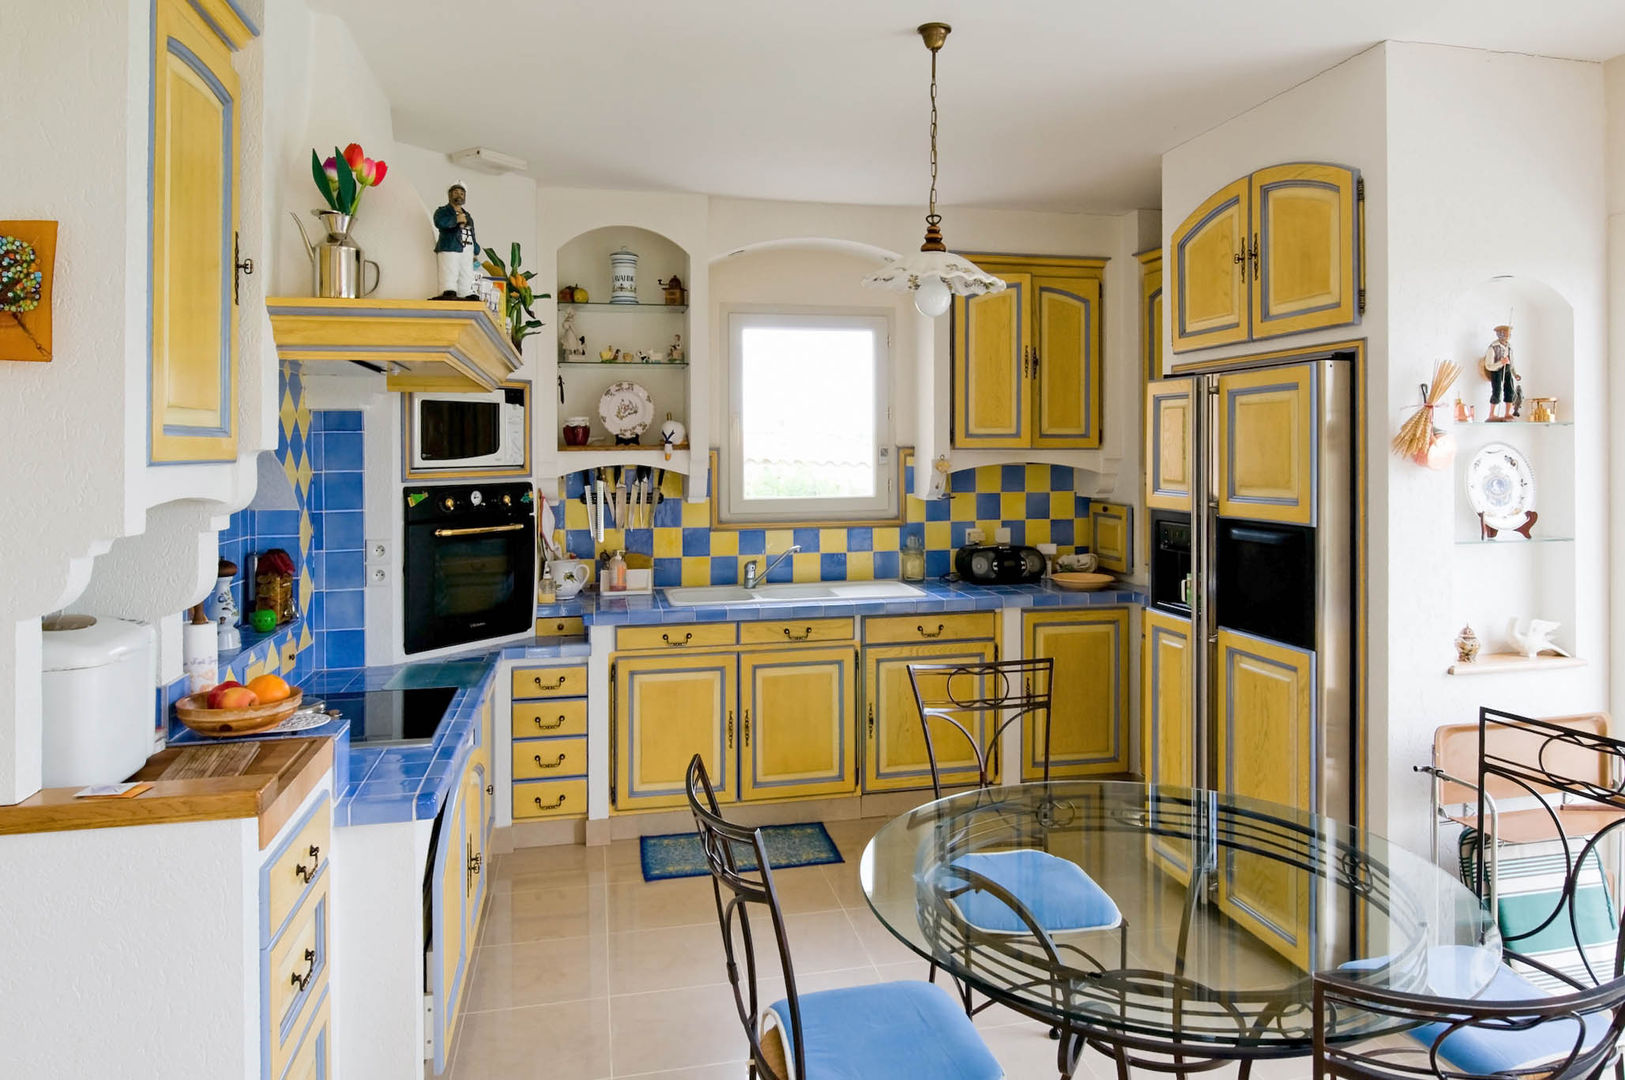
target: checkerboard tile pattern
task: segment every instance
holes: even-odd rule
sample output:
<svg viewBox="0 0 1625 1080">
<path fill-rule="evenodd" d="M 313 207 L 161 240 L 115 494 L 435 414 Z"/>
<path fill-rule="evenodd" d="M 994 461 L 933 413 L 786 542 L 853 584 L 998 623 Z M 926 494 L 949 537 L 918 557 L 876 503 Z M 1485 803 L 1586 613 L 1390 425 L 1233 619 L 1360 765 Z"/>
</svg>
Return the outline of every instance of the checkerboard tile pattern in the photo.
<svg viewBox="0 0 1625 1080">
<path fill-rule="evenodd" d="M 780 528 L 712 529 L 710 502 L 682 502 L 682 476 L 668 472 L 650 529 L 607 529 L 603 545 L 593 543 L 583 496 L 586 473 L 565 477 L 563 496 L 564 528 L 555 530 L 554 542 L 578 556 L 619 549 L 652 557 L 656 587 L 738 583 L 746 561 L 798 544 L 802 551 L 776 566 L 768 578 L 772 582 L 887 579 L 900 576 L 899 554 L 909 537 L 918 537 L 926 550 L 926 574 L 934 578 L 950 571 L 953 550 L 965 545 L 969 529 L 981 529 L 990 543 L 1000 528 L 1008 529 L 1013 544 L 1055 543 L 1060 555 L 1089 548 L 1089 498 L 1077 494 L 1075 469 L 1048 465 L 992 465 L 951 473 L 945 498 L 927 501 L 908 494 L 904 499 L 904 525 L 825 528 Z M 912 455 L 905 456 L 904 491 L 914 489 Z"/>
</svg>

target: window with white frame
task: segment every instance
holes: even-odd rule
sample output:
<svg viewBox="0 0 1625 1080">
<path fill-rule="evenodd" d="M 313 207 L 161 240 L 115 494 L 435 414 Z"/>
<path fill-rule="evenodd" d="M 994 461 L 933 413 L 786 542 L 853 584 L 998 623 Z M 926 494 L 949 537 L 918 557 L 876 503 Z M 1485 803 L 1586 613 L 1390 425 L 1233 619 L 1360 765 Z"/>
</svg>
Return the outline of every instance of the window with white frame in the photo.
<svg viewBox="0 0 1625 1080">
<path fill-rule="evenodd" d="M 751 309 L 728 312 L 728 381 L 730 416 L 723 466 L 721 518 L 730 521 L 820 521 L 895 518 L 897 499 L 890 407 L 891 333 L 889 313 L 837 311 L 780 312 Z"/>
</svg>

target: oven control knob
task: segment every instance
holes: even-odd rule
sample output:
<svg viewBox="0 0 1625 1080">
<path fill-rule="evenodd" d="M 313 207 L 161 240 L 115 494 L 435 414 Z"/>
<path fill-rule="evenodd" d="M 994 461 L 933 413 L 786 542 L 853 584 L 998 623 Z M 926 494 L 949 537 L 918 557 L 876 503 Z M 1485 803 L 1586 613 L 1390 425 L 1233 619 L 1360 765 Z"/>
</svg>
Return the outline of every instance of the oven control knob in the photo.
<svg viewBox="0 0 1625 1080">
<path fill-rule="evenodd" d="M 511 494 L 504 494 L 501 499 L 504 506 L 511 506 L 513 501 Z"/>
<path fill-rule="evenodd" d="M 455 497 L 447 495 L 441 502 L 441 507 L 444 512 L 451 512 L 457 508 L 457 501 Z"/>
<path fill-rule="evenodd" d="M 470 504 L 476 507 L 482 505 L 483 501 L 483 497 L 480 491 L 476 489 L 471 491 L 469 498 Z"/>
</svg>

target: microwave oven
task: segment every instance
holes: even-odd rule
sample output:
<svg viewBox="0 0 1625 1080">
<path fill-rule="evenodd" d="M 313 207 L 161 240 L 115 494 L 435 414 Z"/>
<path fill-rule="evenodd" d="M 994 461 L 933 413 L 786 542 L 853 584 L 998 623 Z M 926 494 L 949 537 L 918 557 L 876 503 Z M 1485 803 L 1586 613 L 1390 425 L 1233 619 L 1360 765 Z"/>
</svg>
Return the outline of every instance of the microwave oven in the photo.
<svg viewBox="0 0 1625 1080">
<path fill-rule="evenodd" d="M 512 387 L 476 394 L 413 393 L 409 410 L 411 469 L 413 473 L 478 469 L 522 469 L 527 462 L 527 389 Z"/>
</svg>

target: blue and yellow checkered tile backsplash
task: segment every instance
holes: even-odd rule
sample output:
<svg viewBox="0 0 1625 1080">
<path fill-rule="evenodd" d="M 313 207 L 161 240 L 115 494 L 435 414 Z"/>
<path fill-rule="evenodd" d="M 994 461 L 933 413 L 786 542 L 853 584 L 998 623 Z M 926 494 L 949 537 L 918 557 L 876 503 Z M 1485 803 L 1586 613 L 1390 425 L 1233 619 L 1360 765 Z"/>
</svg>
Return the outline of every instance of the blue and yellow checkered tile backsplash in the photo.
<svg viewBox="0 0 1625 1080">
<path fill-rule="evenodd" d="M 1061 465 L 987 465 L 950 474 L 946 498 L 929 501 L 905 495 L 904 525 L 779 528 L 712 529 L 710 502 L 682 502 L 682 475 L 666 474 L 662 501 L 654 508 L 652 528 L 607 529 L 603 545 L 595 545 L 588 527 L 587 507 L 582 500 L 585 473 L 572 474 L 565 479 L 564 529 L 555 531 L 553 540 L 578 557 L 616 548 L 652 557 L 656 587 L 731 584 L 740 582 L 744 562 L 800 544 L 801 550 L 772 571 L 771 581 L 869 580 L 899 577 L 899 553 L 910 535 L 919 538 L 925 549 L 927 577 L 937 577 L 951 570 L 952 551 L 965 545 L 968 529 L 981 529 L 990 543 L 999 528 L 1008 528 L 1012 544 L 1055 543 L 1060 554 L 1088 548 L 1089 498 L 1077 495 L 1075 470 Z M 913 490 L 913 465 L 905 462 L 904 491 Z"/>
</svg>

